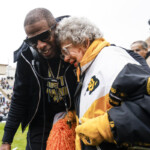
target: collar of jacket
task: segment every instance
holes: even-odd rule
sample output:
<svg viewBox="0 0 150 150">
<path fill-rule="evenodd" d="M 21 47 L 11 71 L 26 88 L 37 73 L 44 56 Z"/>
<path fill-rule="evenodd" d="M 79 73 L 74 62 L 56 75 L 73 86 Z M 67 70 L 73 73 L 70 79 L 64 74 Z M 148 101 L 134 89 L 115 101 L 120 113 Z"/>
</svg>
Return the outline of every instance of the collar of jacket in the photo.
<svg viewBox="0 0 150 150">
<path fill-rule="evenodd" d="M 108 42 L 103 38 L 99 38 L 101 39 L 97 39 L 93 41 L 93 42 L 86 51 L 81 61 L 80 62 L 79 66 L 77 68 L 77 82 L 80 82 L 80 75 L 83 75 L 81 74 L 87 70 L 87 69 L 91 64 L 96 57 L 105 46 L 110 46 L 109 42 Z"/>
<path fill-rule="evenodd" d="M 21 46 L 20 45 L 19 49 L 17 49 L 14 53 L 14 64 L 17 60 L 18 62 L 18 60 L 21 56 L 21 53 L 25 51 L 30 50 L 29 46 L 24 42 L 23 42 Z"/>
</svg>

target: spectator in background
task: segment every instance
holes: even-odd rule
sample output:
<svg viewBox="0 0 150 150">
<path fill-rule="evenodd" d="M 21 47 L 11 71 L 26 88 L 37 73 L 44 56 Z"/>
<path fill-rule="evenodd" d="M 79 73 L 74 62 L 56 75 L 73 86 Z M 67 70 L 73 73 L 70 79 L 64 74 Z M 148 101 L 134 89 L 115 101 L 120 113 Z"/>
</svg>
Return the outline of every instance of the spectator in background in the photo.
<svg viewBox="0 0 150 150">
<path fill-rule="evenodd" d="M 146 42 L 142 41 L 136 41 L 132 43 L 131 46 L 131 50 L 132 50 L 136 53 L 137 53 L 143 57 L 143 58 L 147 58 L 146 57 L 148 50 L 148 46 Z"/>
<path fill-rule="evenodd" d="M 150 66 L 150 37 L 149 37 L 144 41 L 147 43 L 148 47 L 148 52 L 146 58 L 146 60 L 149 66 Z"/>
<path fill-rule="evenodd" d="M 136 53 L 137 53 L 144 58 L 149 66 L 150 66 L 150 61 L 148 59 L 149 55 L 148 50 L 148 45 L 145 41 L 139 40 L 140 41 L 136 41 L 131 44 L 131 50 L 132 50 Z"/>
<path fill-rule="evenodd" d="M 147 43 L 148 47 L 148 54 L 147 52 L 146 60 L 149 66 L 150 66 L 150 36 L 144 41 Z M 150 20 L 149 18 L 148 23 L 150 26 Z"/>
<path fill-rule="evenodd" d="M 1 111 L 0 114 L 0 123 L 3 119 L 3 115 Z"/>
<path fill-rule="evenodd" d="M 150 51 L 150 37 L 149 37 L 144 41 L 147 43 L 148 47 L 148 51 Z"/>
<path fill-rule="evenodd" d="M 5 103 L 5 96 L 3 96 L 2 99 L 3 103 Z"/>
</svg>

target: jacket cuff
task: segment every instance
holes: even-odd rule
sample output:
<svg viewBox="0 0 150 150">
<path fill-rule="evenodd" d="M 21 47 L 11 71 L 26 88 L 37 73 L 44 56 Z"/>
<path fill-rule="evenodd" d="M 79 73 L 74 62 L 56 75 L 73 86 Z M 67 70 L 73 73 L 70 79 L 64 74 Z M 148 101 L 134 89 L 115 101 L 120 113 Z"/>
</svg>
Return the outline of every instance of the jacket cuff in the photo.
<svg viewBox="0 0 150 150">
<path fill-rule="evenodd" d="M 111 143 L 115 142 L 114 141 L 113 135 L 111 131 L 111 123 L 108 118 L 108 113 L 103 114 L 105 115 L 99 117 L 100 120 L 99 123 L 98 129 L 100 133 L 104 139 L 105 140 Z"/>
<path fill-rule="evenodd" d="M 16 133 L 12 132 L 5 131 L 3 136 L 2 143 L 7 143 L 11 144 L 13 140 L 15 134 Z"/>
</svg>

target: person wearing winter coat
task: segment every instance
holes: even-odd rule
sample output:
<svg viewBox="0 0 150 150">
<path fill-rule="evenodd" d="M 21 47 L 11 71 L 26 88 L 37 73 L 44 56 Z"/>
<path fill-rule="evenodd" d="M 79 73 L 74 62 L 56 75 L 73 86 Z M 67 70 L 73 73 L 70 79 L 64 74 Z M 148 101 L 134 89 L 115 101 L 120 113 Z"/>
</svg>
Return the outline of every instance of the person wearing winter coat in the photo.
<svg viewBox="0 0 150 150">
<path fill-rule="evenodd" d="M 129 93 L 120 89 L 119 85 L 116 89 L 112 87 L 113 83 L 117 78 L 122 71 L 130 64 L 133 66 L 133 70 L 137 66 L 137 68 L 142 69 L 145 75 L 143 78 L 141 76 L 142 82 L 144 78 L 144 82 L 140 83 L 148 86 L 148 90 L 149 92 L 149 82 L 148 78 L 150 75 L 150 71 L 144 59 L 138 55 L 133 52 L 126 50 L 123 48 L 112 45 L 107 41 L 103 38 L 103 34 L 95 25 L 85 18 L 69 17 L 70 18 L 65 18 L 60 22 L 55 31 L 61 46 L 62 58 L 67 62 L 74 65 L 77 69 L 76 73 L 77 75 L 78 86 L 75 95 L 75 105 L 77 116 L 76 139 L 76 150 L 119 150 L 127 149 L 131 146 L 145 146 L 150 144 L 150 141 L 148 137 L 150 137 L 150 131 L 149 124 L 150 120 L 147 116 L 149 115 L 148 105 L 149 103 L 147 99 L 143 107 L 141 106 L 142 102 L 139 103 L 135 106 L 134 103 L 139 98 L 137 95 L 146 94 L 146 98 L 150 93 L 146 91 L 137 94 L 133 102 L 130 98 L 132 108 L 128 107 L 127 103 L 130 103 L 127 99 Z M 133 74 L 132 70 L 131 75 L 129 71 L 129 76 L 133 77 L 134 85 L 139 82 L 135 76 L 141 72 L 137 69 L 138 71 Z M 125 87 L 130 89 L 132 82 L 127 78 L 122 78 L 123 81 L 129 85 Z M 121 97 L 125 96 L 123 100 L 119 103 L 118 101 L 119 97 L 115 92 L 120 90 L 122 92 Z M 134 92 L 138 90 L 136 86 L 134 86 L 133 91 Z M 143 138 L 142 132 L 148 134 Z M 114 92 L 111 97 L 110 96 L 110 91 Z M 145 113 L 145 118 L 142 118 L 144 113 Z M 133 118 L 136 122 L 131 122 Z M 140 95 L 140 100 L 142 101 L 142 97 Z M 139 121 L 141 124 L 137 124 Z M 124 87 L 125 85 L 120 84 Z M 134 97 L 132 94 L 132 98 Z M 137 110 L 137 117 L 136 115 Z M 143 100 L 144 103 L 144 97 Z"/>
</svg>

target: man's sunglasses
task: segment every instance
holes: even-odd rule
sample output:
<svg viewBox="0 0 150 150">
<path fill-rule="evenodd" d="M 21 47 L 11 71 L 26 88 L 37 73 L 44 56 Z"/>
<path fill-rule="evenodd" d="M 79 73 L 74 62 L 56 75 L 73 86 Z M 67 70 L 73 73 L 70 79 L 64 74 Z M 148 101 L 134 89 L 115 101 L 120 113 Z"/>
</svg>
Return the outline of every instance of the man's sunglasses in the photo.
<svg viewBox="0 0 150 150">
<path fill-rule="evenodd" d="M 54 29 L 56 25 L 55 23 L 50 29 L 38 35 L 31 38 L 27 38 L 24 40 L 28 45 L 32 47 L 36 47 L 37 45 L 38 40 L 42 41 L 43 42 L 48 42 L 50 40 L 52 33 L 52 29 Z"/>
</svg>

